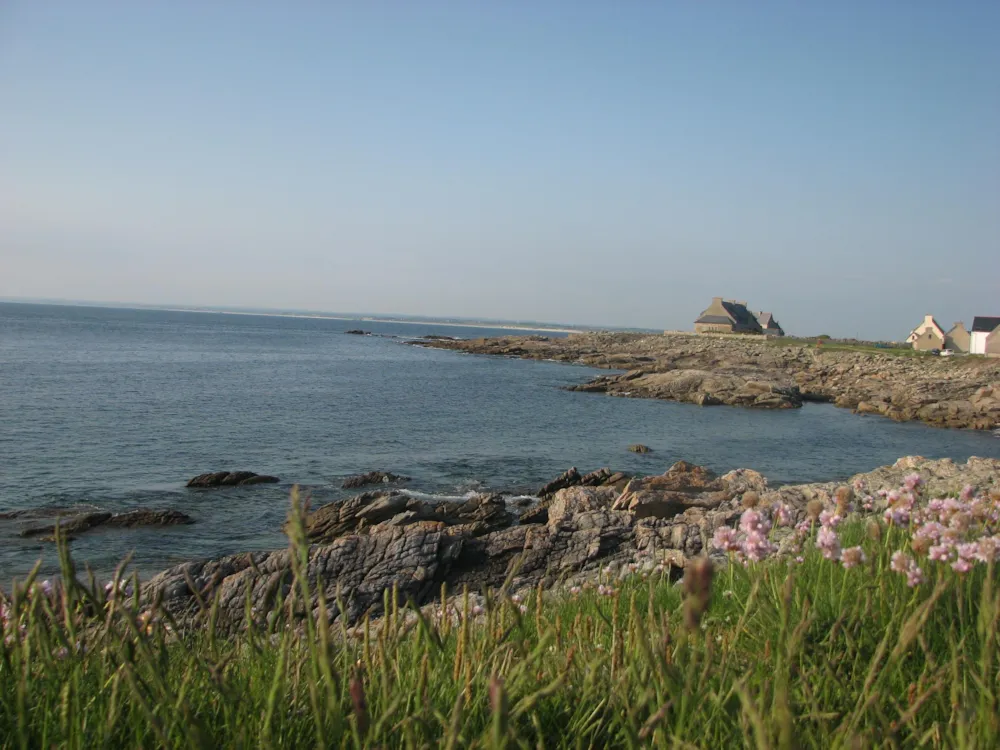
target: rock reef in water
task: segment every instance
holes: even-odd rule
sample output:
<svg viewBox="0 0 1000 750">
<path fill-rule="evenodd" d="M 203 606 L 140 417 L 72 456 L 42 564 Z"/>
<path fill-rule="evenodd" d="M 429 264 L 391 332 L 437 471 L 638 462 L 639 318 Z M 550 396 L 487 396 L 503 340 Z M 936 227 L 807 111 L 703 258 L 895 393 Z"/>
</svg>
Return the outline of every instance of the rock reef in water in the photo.
<svg viewBox="0 0 1000 750">
<path fill-rule="evenodd" d="M 797 408 L 807 401 L 824 401 L 865 414 L 882 415 L 898 421 L 918 420 L 934 426 L 985 429 L 1000 428 L 1000 360 L 968 357 L 896 356 L 875 351 L 827 350 L 756 337 L 702 336 L 692 334 L 584 333 L 558 338 L 525 336 L 457 341 L 425 341 L 423 346 L 481 354 L 558 361 L 627 372 L 603 376 L 569 390 L 604 393 L 614 396 L 663 399 L 707 406 L 722 405 L 772 409 Z"/>
<path fill-rule="evenodd" d="M 372 471 L 367 473 L 348 477 L 342 484 L 342 489 L 353 489 L 374 484 L 386 484 L 409 481 L 409 477 L 394 474 L 389 472 L 381 471 Z"/>
<path fill-rule="evenodd" d="M 606 565 L 623 566 L 643 555 L 653 555 L 680 570 L 693 558 L 708 553 L 710 541 L 717 527 L 735 525 L 741 513 L 743 495 L 751 491 L 761 496 L 760 503 L 785 502 L 797 521 L 803 519 L 810 499 L 831 499 L 839 483 L 818 483 L 769 489 L 765 477 L 744 468 L 718 477 L 705 468 L 678 461 L 664 475 L 631 480 L 624 488 L 577 484 L 559 489 L 549 498 L 545 521 L 516 521 L 495 495 L 435 508 L 400 493 L 369 493 L 318 509 L 306 519 L 307 534 L 316 542 L 309 550 L 308 579 L 319 584 L 328 603 L 341 597 L 348 622 L 381 612 L 384 592 L 397 587 L 401 600 L 423 605 L 439 594 L 443 584 L 451 590 L 497 588 L 511 577 L 513 588 L 595 579 Z M 195 627 L 204 616 L 189 581 L 204 602 L 219 595 L 219 623 L 232 630 L 243 626 L 247 589 L 256 612 L 265 613 L 290 591 L 291 567 L 288 550 L 231 555 L 217 560 L 185 563 L 158 574 L 142 588 L 144 599 L 159 598 L 180 623 Z M 907 474 L 919 473 L 932 493 L 956 493 L 967 483 L 983 490 L 1000 490 L 1000 460 L 972 458 L 965 464 L 907 456 L 890 466 L 851 478 L 872 491 L 897 488 Z"/>
<path fill-rule="evenodd" d="M 106 511 L 95 511 L 73 514 L 53 524 L 26 527 L 20 531 L 20 537 L 31 538 L 55 539 L 57 526 L 61 535 L 67 538 L 73 538 L 77 535 L 98 528 L 119 528 L 130 529 L 142 527 L 160 527 L 189 524 L 194 522 L 193 518 L 177 510 L 139 509 L 116 514 Z"/>
<path fill-rule="evenodd" d="M 253 472 L 245 471 L 223 471 L 202 474 L 190 479 L 185 486 L 189 488 L 209 488 L 243 486 L 249 486 L 258 484 L 277 483 L 281 480 L 277 476 L 259 475 Z"/>
</svg>

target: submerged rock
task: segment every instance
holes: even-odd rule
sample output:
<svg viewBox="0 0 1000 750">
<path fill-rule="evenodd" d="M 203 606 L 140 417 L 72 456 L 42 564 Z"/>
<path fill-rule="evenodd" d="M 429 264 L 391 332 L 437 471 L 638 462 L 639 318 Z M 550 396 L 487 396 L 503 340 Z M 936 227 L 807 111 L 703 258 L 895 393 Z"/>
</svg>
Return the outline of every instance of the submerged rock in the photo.
<svg viewBox="0 0 1000 750">
<path fill-rule="evenodd" d="M 372 471 L 367 473 L 358 475 L 351 476 L 343 481 L 342 488 L 347 489 L 357 488 L 374 484 L 385 484 L 408 481 L 411 478 L 383 471 Z"/>
<path fill-rule="evenodd" d="M 104 523 L 108 526 L 122 528 L 183 525 L 194 523 L 194 519 L 189 515 L 173 509 L 160 510 L 146 509 L 138 509 L 114 515 Z"/>
<path fill-rule="evenodd" d="M 54 536 L 57 528 L 63 535 L 72 535 L 80 533 L 105 523 L 110 520 L 113 515 L 109 512 L 100 511 L 81 514 L 64 520 L 60 520 L 55 524 L 48 524 L 43 526 L 29 527 L 21 530 L 20 537 Z"/>
<path fill-rule="evenodd" d="M 106 511 L 99 511 L 80 513 L 60 520 L 55 524 L 28 527 L 21 530 L 20 535 L 27 538 L 39 537 L 45 540 L 54 540 L 57 527 L 62 535 L 71 538 L 88 531 L 101 528 L 132 528 L 158 526 L 168 526 L 194 523 L 194 519 L 182 512 L 170 509 L 138 509 L 117 514 Z"/>
<path fill-rule="evenodd" d="M 267 483 L 276 483 L 280 481 L 278 477 L 266 475 L 261 475 L 248 471 L 223 472 L 212 472 L 199 475 L 189 480 L 185 486 L 192 488 L 209 488 L 239 486 L 246 486 Z"/>
<path fill-rule="evenodd" d="M 642 444 L 633 444 L 628 447 L 628 451 L 639 454 L 648 454 L 653 451 L 647 446 Z"/>
</svg>

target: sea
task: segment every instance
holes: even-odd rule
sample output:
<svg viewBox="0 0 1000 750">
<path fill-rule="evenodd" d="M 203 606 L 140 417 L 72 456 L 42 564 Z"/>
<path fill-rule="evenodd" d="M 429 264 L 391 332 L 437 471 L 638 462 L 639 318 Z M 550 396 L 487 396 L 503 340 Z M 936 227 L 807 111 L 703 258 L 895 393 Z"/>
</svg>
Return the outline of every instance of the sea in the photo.
<svg viewBox="0 0 1000 750">
<path fill-rule="evenodd" d="M 831 405 L 809 404 L 798 410 L 760 411 L 611 397 L 563 390 L 606 372 L 567 364 L 461 354 L 418 346 L 425 335 L 470 338 L 512 334 L 510 330 L 422 323 L 379 322 L 312 317 L 0 303 L 0 516 L 28 510 L 51 514 L 91 508 L 118 512 L 138 508 L 175 509 L 193 516 L 194 524 L 169 528 L 86 531 L 70 544 L 75 563 L 107 576 L 123 558 L 143 577 L 182 561 L 286 546 L 282 530 L 293 485 L 298 485 L 314 507 L 350 496 L 340 485 L 348 475 L 380 469 L 412 477 L 405 490 L 429 501 L 462 498 L 479 491 L 503 492 L 513 499 L 533 495 L 541 485 L 572 466 L 584 472 L 602 467 L 638 474 L 660 474 L 680 458 L 722 472 L 739 467 L 756 468 L 774 484 L 842 479 L 913 454 L 964 460 L 971 456 L 1000 457 L 1000 439 L 988 432 L 948 430 L 857 415 Z M 0 518 L 0 588 L 39 564 L 42 576 L 58 570 L 53 543 L 19 536 L 24 520 Z M 203 472 L 245 469 L 281 477 L 280 484 L 210 490 L 185 489 L 186 480 Z M 626 450 L 633 443 L 647 444 L 653 452 L 642 456 Z M 346 335 L 359 327 L 372 335 Z"/>
</svg>

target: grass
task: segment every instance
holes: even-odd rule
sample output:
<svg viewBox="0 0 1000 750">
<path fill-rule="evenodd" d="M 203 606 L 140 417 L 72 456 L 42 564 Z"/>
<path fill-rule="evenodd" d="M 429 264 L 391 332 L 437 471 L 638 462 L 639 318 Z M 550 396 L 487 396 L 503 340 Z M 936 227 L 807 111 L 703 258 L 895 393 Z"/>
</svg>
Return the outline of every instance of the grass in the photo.
<svg viewBox="0 0 1000 750">
<path fill-rule="evenodd" d="M 907 345 L 894 345 L 886 343 L 845 340 L 826 339 L 817 347 L 817 337 L 807 338 L 781 337 L 779 338 L 769 338 L 766 342 L 774 346 L 788 346 L 811 347 L 820 352 L 841 351 L 870 353 L 909 357 L 932 356 L 929 352 L 918 351 Z"/>
<path fill-rule="evenodd" d="M 95 581 L 79 582 L 65 547 L 62 552 L 64 586 L 46 596 L 31 578 L 14 589 L 8 603 L 7 641 L 0 647 L 0 747 L 501 747 L 842 748 L 878 747 L 989 748 L 1000 746 L 997 651 L 1000 605 L 992 563 L 960 575 L 943 565 L 913 590 L 889 568 L 891 552 L 906 543 L 905 531 L 891 528 L 871 537 L 859 521 L 841 527 L 842 543 L 863 545 L 868 562 L 847 570 L 809 548 L 801 564 L 781 559 L 722 569 L 711 579 L 689 573 L 684 587 L 675 586 L 666 575 L 637 575 L 574 594 L 531 594 L 521 601 L 502 592 L 490 593 L 481 614 L 464 594 L 446 598 L 456 616 L 439 618 L 406 606 L 386 591 L 386 616 L 353 628 L 325 617 L 276 617 L 257 627 L 247 605 L 247 629 L 227 638 L 213 627 L 215 608 L 205 601 L 205 626 L 186 632 L 163 611 L 143 608 L 134 598 L 108 596 Z M 301 610 L 317 589 L 301 576 L 309 550 L 301 543 L 301 517 L 292 503 L 296 576 L 281 612 Z M 337 603 L 320 601 L 318 612 L 337 611 Z"/>
</svg>

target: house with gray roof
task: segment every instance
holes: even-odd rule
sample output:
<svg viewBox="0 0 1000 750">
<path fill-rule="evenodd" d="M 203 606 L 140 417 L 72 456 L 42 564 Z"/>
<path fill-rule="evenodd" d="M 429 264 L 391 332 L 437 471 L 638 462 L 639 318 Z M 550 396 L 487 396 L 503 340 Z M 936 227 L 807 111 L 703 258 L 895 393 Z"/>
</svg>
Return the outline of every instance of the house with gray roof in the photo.
<svg viewBox="0 0 1000 750">
<path fill-rule="evenodd" d="M 710 306 L 704 310 L 695 322 L 695 331 L 699 333 L 741 333 L 762 334 L 763 330 L 755 315 L 748 310 L 747 303 L 733 300 L 726 300 L 721 297 L 714 297 Z"/>
<path fill-rule="evenodd" d="M 984 354 L 994 356 L 1000 356 L 1000 317 L 982 316 L 975 316 L 970 332 L 970 343 L 969 352 L 973 354 Z"/>
<path fill-rule="evenodd" d="M 756 312 L 755 317 L 764 334 L 768 336 L 784 336 L 785 332 L 775 318 L 771 312 Z"/>
</svg>

